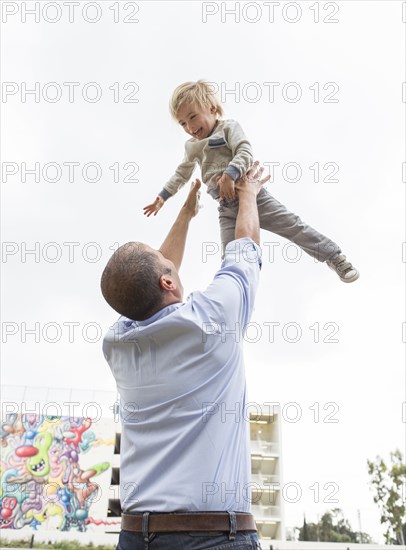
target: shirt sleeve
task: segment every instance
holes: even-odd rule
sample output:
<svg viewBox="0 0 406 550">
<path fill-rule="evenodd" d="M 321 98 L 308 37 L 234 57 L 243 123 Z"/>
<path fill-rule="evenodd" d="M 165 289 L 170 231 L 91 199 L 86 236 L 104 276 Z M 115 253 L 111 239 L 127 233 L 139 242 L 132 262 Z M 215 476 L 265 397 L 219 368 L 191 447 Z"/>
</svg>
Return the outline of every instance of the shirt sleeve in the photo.
<svg viewBox="0 0 406 550">
<path fill-rule="evenodd" d="M 225 173 L 229 174 L 235 182 L 240 177 L 244 176 L 253 164 L 254 163 L 252 147 L 239 123 L 235 121 L 229 121 L 227 129 L 227 141 L 232 153 L 233 157 L 225 171 Z"/>
<path fill-rule="evenodd" d="M 211 284 L 204 293 L 206 299 L 211 302 L 211 309 L 215 312 L 216 318 L 212 321 L 224 322 L 227 329 L 231 330 L 239 328 L 243 331 L 245 327 L 250 321 L 254 306 L 255 298 L 258 286 L 261 263 L 261 248 L 251 238 L 242 238 L 231 242 L 227 245 L 221 268 L 216 274 Z"/>
<path fill-rule="evenodd" d="M 180 188 L 184 186 L 191 177 L 196 167 L 197 161 L 189 159 L 186 150 L 184 157 L 181 163 L 177 168 L 174 174 L 168 181 L 164 186 L 159 195 L 166 201 L 170 197 L 174 195 Z"/>
</svg>

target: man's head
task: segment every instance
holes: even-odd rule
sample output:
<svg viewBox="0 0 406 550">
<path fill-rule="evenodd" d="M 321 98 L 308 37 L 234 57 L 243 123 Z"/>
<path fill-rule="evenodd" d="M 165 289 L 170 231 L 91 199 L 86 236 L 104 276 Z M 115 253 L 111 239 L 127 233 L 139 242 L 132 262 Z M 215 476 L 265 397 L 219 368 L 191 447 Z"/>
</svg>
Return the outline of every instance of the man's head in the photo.
<svg viewBox="0 0 406 550">
<path fill-rule="evenodd" d="M 182 301 L 183 288 L 174 264 L 159 252 L 142 243 L 134 242 L 129 242 L 119 248 L 111 257 L 104 270 L 101 280 L 101 288 L 103 296 L 112 308 L 122 315 L 134 320 L 145 320 L 164 307 L 170 304 Z"/>
</svg>

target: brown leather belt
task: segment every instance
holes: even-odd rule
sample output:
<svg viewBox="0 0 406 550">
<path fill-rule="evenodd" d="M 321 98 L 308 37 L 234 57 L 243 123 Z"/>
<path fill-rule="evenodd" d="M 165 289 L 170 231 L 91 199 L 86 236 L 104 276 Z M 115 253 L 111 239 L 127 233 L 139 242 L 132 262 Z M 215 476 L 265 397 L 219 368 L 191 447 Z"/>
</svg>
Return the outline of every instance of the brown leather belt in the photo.
<svg viewBox="0 0 406 550">
<path fill-rule="evenodd" d="M 231 521 L 231 515 L 227 512 L 219 512 L 161 513 L 151 513 L 148 514 L 147 531 L 151 533 L 160 532 L 196 532 L 219 531 L 230 531 Z M 121 517 L 121 529 L 126 531 L 139 532 L 143 532 L 143 517 L 145 522 L 145 514 L 140 513 L 135 515 L 123 513 Z M 253 515 L 246 513 L 235 513 L 236 525 L 235 531 L 256 531 L 256 527 Z"/>
</svg>

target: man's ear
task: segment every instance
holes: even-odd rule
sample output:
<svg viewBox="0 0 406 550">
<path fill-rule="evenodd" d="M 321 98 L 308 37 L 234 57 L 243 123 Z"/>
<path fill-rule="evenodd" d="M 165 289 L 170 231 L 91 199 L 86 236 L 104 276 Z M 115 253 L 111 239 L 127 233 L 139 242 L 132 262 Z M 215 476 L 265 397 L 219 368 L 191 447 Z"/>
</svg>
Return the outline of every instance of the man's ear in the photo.
<svg viewBox="0 0 406 550">
<path fill-rule="evenodd" d="M 161 276 L 159 280 L 160 287 L 164 290 L 171 291 L 176 289 L 177 288 L 175 283 L 169 274 L 165 274 Z"/>
</svg>

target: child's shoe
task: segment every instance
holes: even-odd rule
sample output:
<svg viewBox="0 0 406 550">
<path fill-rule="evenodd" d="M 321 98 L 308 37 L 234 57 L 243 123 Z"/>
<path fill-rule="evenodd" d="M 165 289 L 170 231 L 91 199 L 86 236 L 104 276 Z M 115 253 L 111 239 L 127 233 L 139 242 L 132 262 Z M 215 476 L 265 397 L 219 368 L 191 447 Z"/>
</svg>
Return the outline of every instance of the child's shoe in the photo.
<svg viewBox="0 0 406 550">
<path fill-rule="evenodd" d="M 340 253 L 326 262 L 329 267 L 337 273 L 340 278 L 343 282 L 349 283 L 353 282 L 359 278 L 359 272 L 351 263 L 346 260 L 346 256 Z"/>
</svg>

